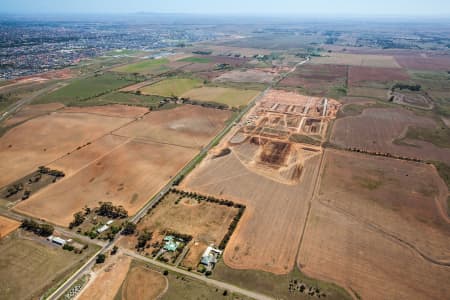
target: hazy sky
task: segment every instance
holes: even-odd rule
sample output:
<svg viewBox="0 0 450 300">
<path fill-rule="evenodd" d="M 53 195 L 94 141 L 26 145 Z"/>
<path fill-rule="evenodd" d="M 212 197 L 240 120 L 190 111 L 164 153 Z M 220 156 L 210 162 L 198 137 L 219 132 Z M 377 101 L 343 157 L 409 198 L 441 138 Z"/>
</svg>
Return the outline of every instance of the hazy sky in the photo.
<svg viewBox="0 0 450 300">
<path fill-rule="evenodd" d="M 222 0 L 218 1 L 214 0 L 0 0 L 0 12 L 7 13 L 117 13 L 152 12 L 198 13 L 203 14 L 240 14 L 269 15 L 281 14 L 304 15 L 393 15 L 429 15 L 450 16 L 450 0 L 310 0 L 306 1 L 302 0 Z"/>
</svg>

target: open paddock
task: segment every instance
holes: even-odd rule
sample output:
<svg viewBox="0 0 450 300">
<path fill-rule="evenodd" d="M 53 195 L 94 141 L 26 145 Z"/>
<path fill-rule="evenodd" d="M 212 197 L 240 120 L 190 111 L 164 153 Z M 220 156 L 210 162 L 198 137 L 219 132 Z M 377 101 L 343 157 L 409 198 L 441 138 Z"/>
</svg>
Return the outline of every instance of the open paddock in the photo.
<svg viewBox="0 0 450 300">
<path fill-rule="evenodd" d="M 166 66 L 170 61 L 164 57 L 160 59 L 147 59 L 134 63 L 123 66 L 118 67 L 113 69 L 113 71 L 121 73 L 129 73 L 150 74 L 158 74 L 166 71 L 170 69 Z"/>
<path fill-rule="evenodd" d="M 241 82 L 243 83 L 248 82 L 267 83 L 271 83 L 276 75 L 271 73 L 262 71 L 249 69 L 250 70 L 234 70 L 223 74 L 215 79 L 213 81 L 220 82 Z"/>
<path fill-rule="evenodd" d="M 144 267 L 136 266 L 135 267 L 131 267 L 123 284 L 122 289 L 122 300 L 133 300 L 156 299 L 160 299 L 162 295 L 168 287 L 168 280 L 160 273 Z"/>
<path fill-rule="evenodd" d="M 130 215 L 134 214 L 173 176 L 195 155 L 196 150 L 181 147 L 149 142 L 130 141 L 97 160 L 95 160 L 71 176 L 67 176 L 57 184 L 43 190 L 31 197 L 26 201 L 20 203 L 13 209 L 25 214 L 43 219 L 55 224 L 66 226 L 72 221 L 74 213 L 82 210 L 85 205 L 91 208 L 97 207 L 99 201 L 111 202 L 115 205 L 123 205 Z"/>
<path fill-rule="evenodd" d="M 55 112 L 51 114 L 32 119 L 13 128 L 6 132 L 0 139 L 0 167 L 3 171 L 0 177 L 0 186 L 4 186 L 34 171 L 40 166 L 49 164 L 67 154 L 99 138 L 115 129 L 121 127 L 135 118 L 115 117 L 103 115 L 102 110 L 109 111 L 107 107 L 95 109 L 97 113 L 89 113 L 87 108 L 84 112 Z"/>
<path fill-rule="evenodd" d="M 450 163 L 450 150 L 447 148 L 440 148 L 428 142 L 408 138 L 404 139 L 408 127 L 418 127 L 428 129 L 436 128 L 437 125 L 434 120 L 426 117 L 416 115 L 412 112 L 405 109 L 395 108 L 367 108 L 361 114 L 338 119 L 335 123 L 332 130 L 330 142 L 344 148 L 355 148 L 372 152 L 389 153 L 397 155 L 428 160 L 435 160 Z"/>
<path fill-rule="evenodd" d="M 383 55 L 359 54 L 330 53 L 326 53 L 319 57 L 313 57 L 310 63 L 317 64 L 335 64 L 339 65 L 360 66 L 370 67 L 391 68 L 401 68 L 393 56 Z"/>
<path fill-rule="evenodd" d="M 395 58 L 402 67 L 412 70 L 419 70 L 442 71 L 448 71 L 450 68 L 450 55 L 434 54 L 414 53 L 416 54 L 403 54 L 395 55 Z"/>
<path fill-rule="evenodd" d="M 8 236 L 0 240 L 0 294 L 2 299 L 37 299 L 41 297 L 43 293 L 66 277 L 77 268 L 90 256 L 96 251 L 96 248 L 91 246 L 81 254 L 77 254 L 62 249 L 61 247 L 51 244 L 44 239 L 20 230 L 18 230 Z"/>
<path fill-rule="evenodd" d="M 361 84 L 361 82 L 369 82 L 373 81 L 380 82 L 390 83 L 393 81 L 405 81 L 410 79 L 409 74 L 405 70 L 397 68 L 381 68 L 377 67 L 355 66 L 350 66 L 348 74 L 348 85 L 354 85 Z"/>
<path fill-rule="evenodd" d="M 227 119 L 231 117 L 230 111 L 207 108 L 195 105 L 185 105 L 172 109 L 153 112 L 145 116 L 141 119 L 114 132 L 114 134 L 146 141 L 153 141 L 161 143 L 170 144 L 191 148 L 199 148 L 206 145 L 220 130 L 224 125 Z"/>
<path fill-rule="evenodd" d="M 211 102 L 219 103 L 228 105 L 230 107 L 238 107 L 244 105 L 246 105 L 260 93 L 260 91 L 254 90 L 247 90 L 234 88 L 220 87 L 203 87 L 199 88 L 193 89 L 183 94 L 182 97 L 200 101 Z"/>
<path fill-rule="evenodd" d="M 0 239 L 1 239 L 9 234 L 15 230 L 19 227 L 21 223 L 17 221 L 1 216 L 0 217 Z"/>
<path fill-rule="evenodd" d="M 142 94 L 153 95 L 158 95 L 168 97 L 174 96 L 179 97 L 185 93 L 195 88 L 201 87 L 203 85 L 203 81 L 198 79 L 184 78 L 169 78 L 171 79 L 166 79 L 150 85 L 148 85 L 139 89 Z"/>
</svg>

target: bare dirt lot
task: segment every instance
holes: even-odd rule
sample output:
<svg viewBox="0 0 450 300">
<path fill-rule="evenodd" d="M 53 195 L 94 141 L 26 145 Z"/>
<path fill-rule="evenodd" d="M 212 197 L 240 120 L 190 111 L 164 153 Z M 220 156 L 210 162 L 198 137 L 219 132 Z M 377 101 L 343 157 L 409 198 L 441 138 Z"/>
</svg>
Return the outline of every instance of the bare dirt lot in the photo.
<svg viewBox="0 0 450 300">
<path fill-rule="evenodd" d="M 135 267 L 131 268 L 123 285 L 122 290 L 122 300 L 135 300 L 154 299 L 158 299 L 165 290 L 168 284 L 166 279 L 161 273 L 142 267 Z"/>
<path fill-rule="evenodd" d="M 314 199 L 298 258 L 299 266 L 306 274 L 333 281 L 348 288 L 363 299 L 443 299 L 450 291 L 446 282 L 450 275 L 450 246 L 448 242 L 450 235 L 450 224 L 445 212 L 445 203 L 448 191 L 446 186 L 432 166 L 424 164 L 332 150 L 325 152 L 323 173 L 319 190 Z M 398 189 L 398 186 L 409 186 L 409 189 Z"/>
<path fill-rule="evenodd" d="M 431 119 L 415 115 L 414 113 L 404 109 L 380 108 L 369 108 L 364 110 L 362 114 L 355 116 L 347 117 L 336 120 L 332 133 L 331 142 L 339 146 L 346 148 L 358 148 L 366 151 L 387 153 L 428 160 L 436 160 L 450 163 L 450 150 L 446 148 L 440 148 L 430 143 L 416 140 L 404 139 L 399 143 L 394 141 L 403 137 L 406 133 L 408 126 L 415 126 L 425 128 L 436 128 L 436 123 Z"/>
<path fill-rule="evenodd" d="M 123 205 L 131 216 L 135 213 L 173 176 L 195 155 L 196 151 L 192 149 L 150 142 L 132 141 L 116 149 L 98 160 L 92 162 L 72 176 L 67 176 L 57 184 L 40 191 L 29 199 L 18 204 L 15 208 L 19 212 L 41 218 L 62 226 L 68 226 L 74 213 L 82 210 L 85 205 L 91 208 L 97 207 L 99 201 L 109 201 L 116 205 Z"/>
<path fill-rule="evenodd" d="M 175 108 L 175 109 L 153 112 L 142 119 L 132 124 L 114 132 L 115 134 L 128 137 L 133 137 L 141 140 L 152 141 L 183 146 L 183 147 L 198 148 L 205 145 L 214 135 L 218 133 L 223 126 L 225 122 L 232 114 L 228 111 L 205 108 L 199 106 L 187 105 Z"/>
<path fill-rule="evenodd" d="M 275 76 L 273 73 L 256 70 L 243 70 L 245 71 L 238 70 L 234 70 L 223 74 L 215 79 L 214 81 L 219 82 L 251 82 L 264 83 L 268 83 L 272 82 L 272 81 Z"/>
<path fill-rule="evenodd" d="M 89 300 L 93 299 L 104 300 L 114 299 L 123 282 L 127 276 L 131 261 L 130 257 L 123 255 L 119 256 L 117 255 L 110 260 L 106 262 L 105 266 L 98 270 L 95 279 L 91 282 L 88 285 L 83 291 L 78 298 L 78 300 Z"/>
<path fill-rule="evenodd" d="M 28 174 L 36 170 L 39 166 L 48 164 L 57 159 L 81 146 L 82 146 L 131 121 L 133 118 L 120 118 L 91 113 L 55 112 L 55 113 L 32 119 L 11 129 L 4 135 L 0 139 L 0 167 L 3 171 L 0 177 L 0 186 L 3 186 Z"/>
<path fill-rule="evenodd" d="M 1 216 L 0 217 L 0 239 L 6 236 L 10 233 L 12 232 L 20 226 L 20 222 Z"/>
</svg>

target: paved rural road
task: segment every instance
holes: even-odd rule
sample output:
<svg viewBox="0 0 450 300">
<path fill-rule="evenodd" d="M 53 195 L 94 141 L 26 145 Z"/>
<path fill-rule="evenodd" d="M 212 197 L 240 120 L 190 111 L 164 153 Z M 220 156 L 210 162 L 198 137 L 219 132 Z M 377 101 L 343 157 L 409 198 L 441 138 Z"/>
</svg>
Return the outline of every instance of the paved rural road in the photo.
<svg viewBox="0 0 450 300">
<path fill-rule="evenodd" d="M 222 130 L 208 145 L 204 147 L 196 157 L 192 160 L 175 176 L 160 190 L 158 194 L 151 199 L 140 211 L 130 218 L 131 222 L 137 223 L 141 218 L 147 214 L 148 210 L 154 206 L 171 188 L 174 182 L 184 175 L 187 171 L 198 163 L 198 158 L 204 155 L 221 140 L 236 123 L 253 107 L 255 103 L 261 99 L 279 82 L 296 70 L 297 67 L 306 63 L 311 59 L 309 57 L 297 64 L 288 72 L 280 76 L 280 78 L 263 91 L 256 97 L 237 115 L 235 119 Z M 272 299 L 272 298 L 222 282 L 208 278 L 159 262 L 151 260 L 127 250 L 126 251 L 129 255 L 147 261 L 151 262 L 161 267 L 207 282 L 207 283 L 257 299 Z M 103 246 L 101 250 L 59 287 L 46 299 L 55 300 L 64 295 L 65 291 L 73 285 L 84 273 L 90 269 L 95 262 L 96 256 L 100 253 L 106 253 L 113 246 L 120 236 L 118 234 L 115 239 Z"/>
<path fill-rule="evenodd" d="M 166 264 L 140 255 L 132 251 L 128 250 L 122 250 L 126 255 L 130 256 L 139 260 L 143 261 L 179 274 L 199 280 L 204 282 L 209 285 L 210 285 L 226 290 L 246 296 L 254 299 L 263 300 L 273 300 L 274 298 L 255 292 L 244 289 L 231 284 L 209 278 L 203 275 L 200 275 L 171 266 L 167 265 Z"/>
<path fill-rule="evenodd" d="M 57 83 L 48 87 L 38 91 L 29 96 L 22 99 L 12 104 L 5 110 L 0 117 L 0 122 L 2 121 L 19 110 L 23 105 L 31 103 L 34 99 L 43 94 L 55 88 L 60 85 L 61 85 L 61 83 Z"/>
</svg>

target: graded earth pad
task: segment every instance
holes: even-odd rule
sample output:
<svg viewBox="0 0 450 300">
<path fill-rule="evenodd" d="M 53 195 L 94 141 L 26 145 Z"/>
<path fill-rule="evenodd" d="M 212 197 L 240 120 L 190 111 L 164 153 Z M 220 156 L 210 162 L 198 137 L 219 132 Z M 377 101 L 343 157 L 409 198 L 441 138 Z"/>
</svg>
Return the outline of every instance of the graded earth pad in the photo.
<svg viewBox="0 0 450 300">
<path fill-rule="evenodd" d="M 446 212 L 447 188 L 432 166 L 424 164 L 392 159 L 332 150 L 326 150 L 323 171 L 319 189 L 314 198 L 300 250 L 298 260 L 300 269 L 310 276 L 333 281 L 345 287 L 363 299 L 444 299 L 450 290 L 446 283 L 450 275 L 450 243 L 450 224 Z M 408 189 L 399 189 L 398 186 L 408 186 Z"/>
<path fill-rule="evenodd" d="M 12 232 L 19 227 L 21 223 L 11 219 L 1 216 L 0 217 L 0 239 L 8 235 L 8 234 Z"/>
<path fill-rule="evenodd" d="M 114 134 L 127 137 L 132 137 L 141 140 L 177 145 L 190 148 L 199 148 L 206 145 L 223 127 L 227 119 L 231 117 L 231 111 L 206 108 L 200 106 L 188 105 L 184 105 L 173 109 L 153 112 L 145 116 L 140 120 L 122 128 L 114 132 Z"/>
<path fill-rule="evenodd" d="M 161 273 L 148 269 L 144 267 L 132 267 L 130 270 L 122 287 L 122 300 L 130 300 L 159 299 L 166 289 L 168 284 L 167 279 Z"/>
<path fill-rule="evenodd" d="M 8 184 L 34 171 L 40 166 L 48 164 L 61 157 L 101 137 L 107 133 L 133 120 L 132 118 L 120 118 L 97 114 L 67 112 L 62 111 L 32 119 L 9 130 L 0 139 L 0 168 L 2 171 L 0 178 L 0 187 Z"/>
<path fill-rule="evenodd" d="M 73 214 L 82 210 L 85 205 L 91 208 L 97 207 L 100 201 L 111 202 L 115 205 L 123 205 L 130 215 L 134 214 L 168 181 L 195 155 L 196 151 L 188 148 L 144 141 L 135 140 L 118 147 L 99 159 L 94 161 L 71 176 L 66 177 L 58 183 L 41 191 L 25 201 L 18 204 L 14 209 L 22 213 L 40 218 L 62 226 L 68 226 L 72 219 Z"/>
<path fill-rule="evenodd" d="M 409 126 L 430 129 L 436 128 L 437 124 L 431 119 L 416 115 L 412 112 L 405 109 L 393 108 L 367 108 L 360 115 L 347 117 L 336 120 L 332 130 L 331 142 L 343 148 L 355 148 L 365 151 L 394 154 L 396 155 L 427 160 L 435 160 L 450 163 L 450 149 L 446 148 L 440 148 L 430 143 L 422 141 L 410 139 L 403 139 Z"/>
<path fill-rule="evenodd" d="M 123 255 L 119 256 L 116 253 L 116 256 L 109 259 L 101 269 L 97 271 L 97 273 L 93 281 L 88 284 L 77 299 L 82 300 L 89 300 L 93 299 L 100 300 L 108 300 L 113 299 L 119 290 L 123 282 L 127 276 L 131 261 L 130 257 Z"/>
</svg>

